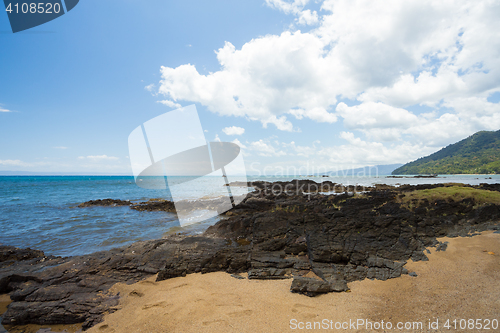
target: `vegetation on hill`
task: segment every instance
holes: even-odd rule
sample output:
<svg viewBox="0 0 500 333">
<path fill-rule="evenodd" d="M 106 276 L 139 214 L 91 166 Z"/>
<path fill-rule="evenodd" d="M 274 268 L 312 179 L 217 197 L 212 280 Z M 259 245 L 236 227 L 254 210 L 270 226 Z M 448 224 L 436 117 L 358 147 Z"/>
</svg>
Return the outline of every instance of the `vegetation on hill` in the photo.
<svg viewBox="0 0 500 333">
<path fill-rule="evenodd" d="M 393 175 L 424 174 L 500 174 L 500 130 L 492 132 L 486 131 L 481 131 L 457 143 L 450 145 L 431 155 L 406 164 L 392 172 Z"/>
</svg>

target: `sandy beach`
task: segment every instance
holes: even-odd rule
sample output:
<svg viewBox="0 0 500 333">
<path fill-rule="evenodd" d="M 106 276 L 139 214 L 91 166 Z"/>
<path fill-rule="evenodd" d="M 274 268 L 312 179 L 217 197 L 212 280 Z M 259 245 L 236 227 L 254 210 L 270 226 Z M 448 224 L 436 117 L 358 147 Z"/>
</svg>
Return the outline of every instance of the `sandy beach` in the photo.
<svg viewBox="0 0 500 333">
<path fill-rule="evenodd" d="M 406 276 L 386 281 L 368 280 L 349 283 L 350 292 L 325 294 L 313 298 L 289 292 L 291 280 L 263 281 L 234 278 L 226 273 L 192 274 L 155 283 L 155 277 L 131 285 L 117 284 L 111 289 L 122 296 L 118 311 L 105 316 L 105 321 L 90 329 L 90 333 L 125 332 L 281 332 L 306 331 L 333 331 L 343 325 L 350 332 L 374 331 L 378 332 L 393 331 L 398 323 L 415 326 L 403 331 L 418 332 L 451 332 L 459 330 L 460 319 L 473 319 L 475 323 L 487 324 L 487 320 L 500 319 L 500 234 L 485 232 L 478 236 L 462 238 L 442 238 L 438 240 L 449 242 L 447 250 L 441 253 L 430 248 L 429 261 L 410 262 L 405 266 L 418 277 Z M 429 328 L 429 323 L 437 322 L 439 329 Z M 497 331 L 492 326 L 496 322 L 491 322 L 489 332 Z M 449 318 L 450 329 L 443 327 Z M 394 329 L 386 329 L 389 321 Z M 361 324 L 353 328 L 352 322 Z M 456 318 L 457 330 L 453 326 Z M 475 326 L 471 331 L 478 331 Z"/>
</svg>

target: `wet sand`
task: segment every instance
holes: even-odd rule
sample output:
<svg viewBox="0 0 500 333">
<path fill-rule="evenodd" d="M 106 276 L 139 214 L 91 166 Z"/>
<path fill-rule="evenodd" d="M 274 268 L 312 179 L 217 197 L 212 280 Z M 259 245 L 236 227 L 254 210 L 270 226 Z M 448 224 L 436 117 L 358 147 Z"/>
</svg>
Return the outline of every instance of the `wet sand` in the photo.
<svg viewBox="0 0 500 333">
<path fill-rule="evenodd" d="M 439 239 L 449 242 L 446 252 L 436 252 L 432 249 L 427 262 L 409 262 L 405 267 L 417 273 L 418 277 L 404 276 L 386 281 L 375 281 L 367 280 L 350 283 L 351 292 L 327 294 L 312 298 L 289 292 L 291 280 L 267 281 L 237 279 L 225 273 L 194 274 L 155 283 L 155 277 L 132 285 L 116 284 L 112 290 L 122 295 L 119 311 L 105 316 L 105 321 L 89 330 L 90 333 L 137 332 L 286 332 L 306 331 L 311 332 L 328 330 L 300 329 L 302 324 L 305 328 L 317 322 L 334 329 L 336 325 L 345 325 L 358 320 L 370 321 L 374 325 L 390 322 L 394 328 L 400 322 L 422 322 L 422 328 L 410 329 L 405 332 L 452 332 L 457 330 L 442 328 L 447 319 L 460 323 L 460 319 L 500 320 L 500 234 L 486 232 L 478 236 L 467 238 Z M 348 332 L 382 332 L 395 330 L 373 329 L 361 325 L 355 328 L 349 325 Z M 435 323 L 438 319 L 439 330 L 429 328 L 429 322 Z M 499 330 L 489 329 L 490 333 Z"/>
<path fill-rule="evenodd" d="M 10 297 L 7 295 L 0 295 L 0 315 L 2 315 L 7 310 L 7 306 L 11 303 Z"/>
</svg>

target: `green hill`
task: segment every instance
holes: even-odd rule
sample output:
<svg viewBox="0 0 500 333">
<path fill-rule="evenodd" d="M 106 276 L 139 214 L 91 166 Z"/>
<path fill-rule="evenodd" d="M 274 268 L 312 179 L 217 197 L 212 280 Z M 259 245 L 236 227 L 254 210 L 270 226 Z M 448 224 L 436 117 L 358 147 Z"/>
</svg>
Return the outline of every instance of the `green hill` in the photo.
<svg viewBox="0 0 500 333">
<path fill-rule="evenodd" d="M 491 132 L 487 131 L 481 131 L 457 143 L 450 145 L 431 155 L 406 164 L 392 172 L 393 175 L 424 174 L 500 174 L 500 130 Z"/>
</svg>

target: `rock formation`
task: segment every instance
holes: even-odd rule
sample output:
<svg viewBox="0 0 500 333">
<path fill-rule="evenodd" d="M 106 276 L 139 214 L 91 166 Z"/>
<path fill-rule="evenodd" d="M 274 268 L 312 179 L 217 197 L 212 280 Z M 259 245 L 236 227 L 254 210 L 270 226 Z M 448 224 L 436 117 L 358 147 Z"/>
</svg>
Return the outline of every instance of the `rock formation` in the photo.
<svg viewBox="0 0 500 333">
<path fill-rule="evenodd" d="M 349 282 L 366 278 L 385 280 L 409 273 L 403 266 L 409 260 L 426 260 L 425 247 L 436 246 L 443 250 L 447 247 L 435 239 L 444 236 L 469 236 L 487 229 L 499 229 L 500 207 L 493 204 L 479 205 L 472 199 L 456 200 L 423 200 L 412 208 L 401 201 L 407 192 L 437 188 L 451 185 L 426 185 L 393 187 L 384 185 L 368 188 L 360 196 L 356 187 L 322 190 L 334 183 L 327 182 L 319 184 L 309 181 L 276 183 L 257 182 L 252 184 L 256 189 L 244 201 L 228 212 L 223 219 L 198 236 L 170 235 L 162 239 L 135 243 L 129 246 L 83 256 L 65 258 L 45 256 L 42 251 L 24 250 L 8 247 L 0 247 L 0 293 L 9 293 L 12 301 L 1 323 L 5 325 L 36 324 L 66 324 L 82 322 L 85 329 L 100 322 L 104 313 L 114 311 L 120 297 L 109 292 L 110 287 L 117 282 L 132 283 L 156 274 L 159 280 L 200 272 L 225 271 L 232 274 L 247 272 L 250 279 L 292 279 L 290 291 L 312 296 L 323 293 L 346 291 Z M 154 200 L 130 206 L 143 210 L 172 210 L 173 204 L 164 200 Z M 94 205 L 131 205 L 128 201 L 110 200 L 86 203 L 82 207 Z M 475 188 L 499 192 L 500 185 L 482 185 Z M 325 195 L 320 192 L 341 193 Z"/>
</svg>

